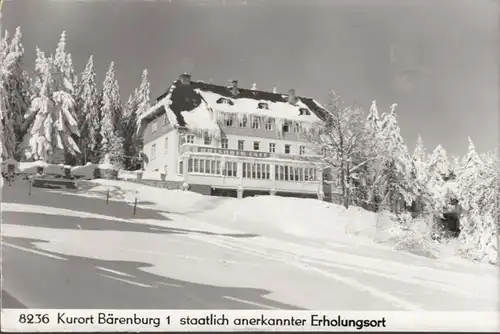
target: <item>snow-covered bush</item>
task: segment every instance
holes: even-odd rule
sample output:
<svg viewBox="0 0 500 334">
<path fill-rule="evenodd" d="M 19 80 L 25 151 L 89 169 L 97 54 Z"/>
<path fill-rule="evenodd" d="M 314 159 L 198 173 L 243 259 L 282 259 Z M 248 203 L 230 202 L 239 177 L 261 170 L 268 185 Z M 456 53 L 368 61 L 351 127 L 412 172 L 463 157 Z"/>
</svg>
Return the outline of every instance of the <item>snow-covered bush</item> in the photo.
<svg viewBox="0 0 500 334">
<path fill-rule="evenodd" d="M 45 168 L 44 169 L 44 174 L 49 175 L 64 176 L 65 174 L 65 170 L 64 172 L 65 167 L 64 164 L 47 164 Z"/>
<path fill-rule="evenodd" d="M 163 179 L 161 177 L 162 173 L 158 171 L 143 171 L 142 174 L 142 179 L 145 180 L 159 180 Z"/>
<path fill-rule="evenodd" d="M 118 179 L 125 180 L 137 180 L 138 176 L 138 173 L 139 175 L 140 171 L 129 171 L 121 169 L 118 172 Z"/>
<path fill-rule="evenodd" d="M 398 216 L 399 224 L 395 234 L 397 241 L 393 248 L 399 251 L 403 251 L 428 257 L 436 258 L 439 256 L 437 244 L 432 238 L 433 228 L 433 217 L 425 217 L 413 218 L 408 214 L 403 214 Z"/>
<path fill-rule="evenodd" d="M 48 165 L 46 162 L 39 160 L 32 162 L 23 162 L 19 163 L 17 167 L 19 171 L 19 173 L 29 175 L 35 175 L 39 172 L 38 171 L 40 168 L 45 169 Z"/>
<path fill-rule="evenodd" d="M 75 166 L 71 168 L 71 174 L 76 177 L 79 178 L 89 179 L 93 179 L 94 177 L 95 170 L 98 168 L 98 164 L 93 164 L 89 162 L 85 165 L 81 166 Z"/>
</svg>

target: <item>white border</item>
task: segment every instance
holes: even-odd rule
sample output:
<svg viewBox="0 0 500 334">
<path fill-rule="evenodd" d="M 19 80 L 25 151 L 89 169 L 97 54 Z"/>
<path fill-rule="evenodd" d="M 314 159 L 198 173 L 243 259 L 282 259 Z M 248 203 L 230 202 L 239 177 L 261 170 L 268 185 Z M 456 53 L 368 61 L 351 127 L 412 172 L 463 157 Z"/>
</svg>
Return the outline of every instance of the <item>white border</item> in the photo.
<svg viewBox="0 0 500 334">
<path fill-rule="evenodd" d="M 129 310 L 67 309 L 3 309 L 1 315 L 1 331 L 18 332 L 54 332 L 77 331 L 83 332 L 96 331 L 106 332 L 125 331 L 157 331 L 234 331 L 239 330 L 298 331 L 407 331 L 450 332 L 454 331 L 487 332 L 499 332 L 500 328 L 499 324 L 500 314 L 495 312 L 450 312 L 368 311 L 295 311 L 269 310 Z M 251 325 L 242 325 L 238 326 L 234 324 L 236 319 L 245 319 L 249 320 L 263 318 L 272 319 L 294 319 L 295 325 L 268 326 L 257 323 Z M 153 319 L 151 324 L 116 324 L 99 323 L 98 318 L 100 313 L 117 317 L 143 319 Z M 183 325 L 182 321 L 188 317 L 193 318 L 205 318 L 219 319 L 223 317 L 227 318 L 227 324 Z M 380 326 L 368 326 L 357 329 L 355 324 L 348 326 L 335 325 L 335 321 L 340 318 L 358 321 L 367 321 Z M 312 319 L 313 315 L 319 320 L 324 316 L 328 319 L 334 320 L 333 325 L 313 326 Z M 77 317 L 87 323 L 79 324 L 69 324 L 59 322 L 65 317 Z M 32 318 L 32 324 L 22 323 L 18 320 L 23 316 Z M 153 323 L 157 318 L 159 322 L 157 326 Z"/>
</svg>

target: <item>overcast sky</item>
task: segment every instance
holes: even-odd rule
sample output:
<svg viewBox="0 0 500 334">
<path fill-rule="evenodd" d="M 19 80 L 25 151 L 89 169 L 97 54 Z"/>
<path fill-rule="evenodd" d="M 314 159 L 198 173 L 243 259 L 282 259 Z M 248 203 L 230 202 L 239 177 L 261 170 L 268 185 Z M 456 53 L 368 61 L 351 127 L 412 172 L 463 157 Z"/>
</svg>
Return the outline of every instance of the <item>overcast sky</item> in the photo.
<svg viewBox="0 0 500 334">
<path fill-rule="evenodd" d="M 322 103 L 330 89 L 334 89 L 346 101 L 369 107 L 372 100 L 377 100 L 381 112 L 396 102 L 403 136 L 412 151 L 417 135 L 421 134 L 429 151 L 440 143 L 452 154 L 465 154 L 467 146 L 467 136 L 471 136 L 479 150 L 491 150 L 498 142 L 498 72 L 499 51 L 498 5 L 495 0 L 259 0 L 207 0 L 138 1 L 122 0 L 98 1 L 58 0 L 17 0 L 4 3 L 3 28 L 12 31 L 19 25 L 23 31 L 27 65 L 33 69 L 35 45 L 47 53 L 54 52 L 61 32 L 66 29 L 69 49 L 78 72 L 82 71 L 89 55 L 93 53 L 100 83 L 110 62 L 115 61 L 122 96 L 125 100 L 139 83 L 142 70 L 148 68 L 154 98 L 163 93 L 179 74 L 186 71 L 192 73 L 193 79 L 225 84 L 236 78 L 242 87 L 250 87 L 254 82 L 260 90 L 272 90 L 274 86 L 283 94 L 293 87 L 298 95 L 314 97 Z"/>
</svg>

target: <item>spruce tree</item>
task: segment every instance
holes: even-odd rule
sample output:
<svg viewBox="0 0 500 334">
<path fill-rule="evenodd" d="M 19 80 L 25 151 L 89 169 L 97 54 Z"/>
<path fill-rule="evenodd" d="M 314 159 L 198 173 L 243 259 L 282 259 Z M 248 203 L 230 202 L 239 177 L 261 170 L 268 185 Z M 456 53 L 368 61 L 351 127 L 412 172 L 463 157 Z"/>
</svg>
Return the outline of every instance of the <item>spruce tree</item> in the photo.
<svg viewBox="0 0 500 334">
<path fill-rule="evenodd" d="M 98 152 L 101 141 L 100 133 L 101 123 L 101 116 L 99 102 L 99 92 L 97 88 L 95 68 L 93 61 L 93 57 L 92 54 L 89 58 L 85 68 L 81 74 L 78 82 L 77 103 L 77 115 L 79 130 L 81 134 L 82 164 L 86 163 L 88 161 L 97 162 L 94 156 L 94 152 Z"/>
<path fill-rule="evenodd" d="M 57 158 L 62 158 L 56 153 L 67 153 L 73 156 L 81 152 L 72 136 L 79 136 L 78 125 L 74 115 L 74 106 L 72 78 L 68 77 L 68 73 L 71 71 L 65 51 L 66 40 L 63 32 L 54 57 L 45 57 L 44 53 L 37 49 L 37 55 L 35 72 L 37 76 L 35 97 L 31 100 L 31 110 L 25 115 L 25 119 L 34 119 L 28 134 L 29 150 L 30 156 L 35 159 L 41 159 L 52 162 Z"/>
<path fill-rule="evenodd" d="M 123 145 L 123 139 L 120 135 L 121 109 L 121 103 L 118 83 L 115 77 L 114 62 L 111 62 L 104 81 L 103 85 L 101 106 L 102 124 L 100 133 L 102 138 L 101 143 L 101 162 L 109 162 L 116 166 L 121 168 L 123 165 L 124 154 Z"/>
<path fill-rule="evenodd" d="M 121 126 L 121 134 L 123 139 L 124 153 L 125 154 L 124 165 L 126 169 L 134 169 L 134 159 L 139 152 L 137 152 L 139 146 L 137 142 L 138 137 L 137 134 L 137 102 L 136 98 L 138 90 L 136 88 L 134 95 L 130 95 L 126 104 L 124 110 Z"/>
<path fill-rule="evenodd" d="M 401 135 L 395 112 L 396 104 L 392 104 L 389 112 L 384 112 L 381 119 L 380 142 L 378 149 L 379 158 L 382 164 L 381 184 L 380 182 L 383 200 L 392 207 L 398 200 L 403 199 L 406 204 L 410 205 L 415 198 L 415 184 L 411 177 L 414 172 L 412 162 L 406 145 Z"/>
</svg>

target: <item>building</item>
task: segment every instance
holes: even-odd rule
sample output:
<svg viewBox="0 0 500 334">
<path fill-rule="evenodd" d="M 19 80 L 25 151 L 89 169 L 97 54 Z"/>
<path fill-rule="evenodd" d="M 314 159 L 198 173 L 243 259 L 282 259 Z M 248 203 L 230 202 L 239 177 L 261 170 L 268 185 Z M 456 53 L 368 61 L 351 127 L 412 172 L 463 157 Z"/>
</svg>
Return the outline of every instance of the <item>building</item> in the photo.
<svg viewBox="0 0 500 334">
<path fill-rule="evenodd" d="M 139 131 L 143 138 L 144 170 L 163 172 L 168 180 L 178 180 L 189 190 L 209 195 L 243 197 L 258 195 L 272 195 L 319 198 L 331 197 L 332 183 L 322 183 L 323 166 L 321 156 L 317 155 L 315 148 L 307 139 L 324 119 L 325 111 L 314 99 L 295 96 L 295 90 L 290 90 L 286 95 L 242 88 L 235 81 L 228 87 L 191 80 L 190 74 L 182 74 L 171 86 L 168 91 L 157 99 L 155 105 L 141 117 Z"/>
</svg>

